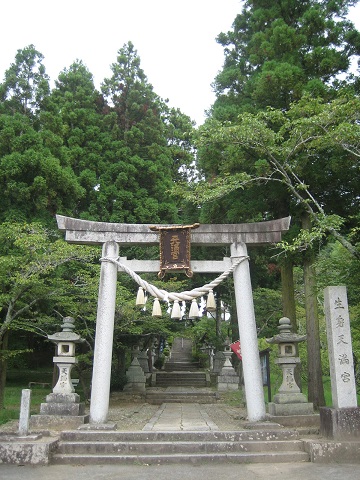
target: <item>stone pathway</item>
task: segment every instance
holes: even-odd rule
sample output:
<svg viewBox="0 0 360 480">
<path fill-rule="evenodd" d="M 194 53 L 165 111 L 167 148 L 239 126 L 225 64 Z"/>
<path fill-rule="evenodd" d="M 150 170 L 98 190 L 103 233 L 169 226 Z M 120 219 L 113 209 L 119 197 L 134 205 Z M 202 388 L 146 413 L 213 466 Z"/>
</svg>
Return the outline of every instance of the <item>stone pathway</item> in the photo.
<svg viewBox="0 0 360 480">
<path fill-rule="evenodd" d="M 181 430 L 194 431 L 199 431 L 218 430 L 219 428 L 212 420 L 205 410 L 198 404 L 164 403 L 150 420 L 144 427 L 143 430 L 148 431 L 152 430 L 159 431 L 177 431 Z"/>
<path fill-rule="evenodd" d="M 215 404 L 193 404 L 167 403 L 160 406 L 137 401 L 122 401 L 118 399 L 112 399 L 110 403 L 108 421 L 116 423 L 118 430 L 125 431 L 133 431 L 147 429 L 159 430 L 163 428 L 168 430 L 172 429 L 183 430 L 189 430 L 193 429 L 202 430 L 212 430 L 216 429 L 220 430 L 229 431 L 240 428 L 246 423 L 246 410 L 244 407 L 230 406 L 224 403 L 219 402 Z M 0 433 L 17 432 L 18 428 L 18 421 L 14 420 L 0 426 Z M 169 425 L 171 419 L 171 429 Z"/>
</svg>

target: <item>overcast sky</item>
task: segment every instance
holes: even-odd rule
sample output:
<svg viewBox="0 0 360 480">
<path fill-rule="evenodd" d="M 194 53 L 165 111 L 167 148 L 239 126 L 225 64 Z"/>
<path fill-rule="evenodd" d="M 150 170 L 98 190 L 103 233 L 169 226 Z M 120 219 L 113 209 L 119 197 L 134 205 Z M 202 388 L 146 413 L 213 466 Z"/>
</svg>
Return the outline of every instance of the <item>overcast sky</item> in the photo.
<svg viewBox="0 0 360 480">
<path fill-rule="evenodd" d="M 223 64 L 223 48 L 217 44 L 215 38 L 220 32 L 229 30 L 237 13 L 241 12 L 241 2 L 237 0 L 65 0 L 58 1 L 42 0 L 17 0 L 16 2 L 4 1 L 1 8 L 2 25 L 0 31 L 1 54 L 0 59 L 0 77 L 2 82 L 5 71 L 14 61 L 17 50 L 32 44 L 45 56 L 44 65 L 52 81 L 56 79 L 61 70 L 68 67 L 77 59 L 81 59 L 94 76 L 95 84 L 98 89 L 103 79 L 111 76 L 110 65 L 116 61 L 117 52 L 127 41 L 132 41 L 141 59 L 141 65 L 154 90 L 160 97 L 169 99 L 171 106 L 178 107 L 199 124 L 204 120 L 203 112 L 210 107 L 214 100 L 211 83 Z"/>
<path fill-rule="evenodd" d="M 116 61 L 117 52 L 127 41 L 132 41 L 141 59 L 141 66 L 155 91 L 160 97 L 169 99 L 171 106 L 178 107 L 200 125 L 204 120 L 204 111 L 210 107 L 214 100 L 211 84 L 223 64 L 223 49 L 215 40 L 218 33 L 229 31 L 237 13 L 241 12 L 242 0 L 83 0 L 17 0 L 16 2 L 4 1 L 1 6 L 0 57 L 0 82 L 5 71 L 14 61 L 17 50 L 32 44 L 45 56 L 44 64 L 52 82 L 56 79 L 61 70 L 68 67 L 77 59 L 82 60 L 94 76 L 95 85 L 98 89 L 103 79 L 111 76 L 110 65 Z M 360 15 L 353 14 L 352 19 L 360 29 Z"/>
</svg>

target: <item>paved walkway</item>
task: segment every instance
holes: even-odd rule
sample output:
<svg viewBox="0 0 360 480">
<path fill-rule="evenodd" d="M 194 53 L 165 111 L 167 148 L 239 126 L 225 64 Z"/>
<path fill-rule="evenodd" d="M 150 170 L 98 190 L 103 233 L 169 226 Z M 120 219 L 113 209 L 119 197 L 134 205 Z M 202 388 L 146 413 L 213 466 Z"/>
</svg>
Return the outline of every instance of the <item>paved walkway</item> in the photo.
<svg viewBox="0 0 360 480">
<path fill-rule="evenodd" d="M 149 431 L 177 431 L 181 430 L 196 431 L 219 430 L 219 427 L 212 420 L 204 408 L 199 404 L 166 403 L 164 403 L 153 416 L 148 423 L 144 426 L 142 430 Z"/>
<path fill-rule="evenodd" d="M 117 480 L 121 479 L 130 480 L 185 480 L 199 480 L 199 478 L 206 478 L 206 480 L 277 480 L 281 479 L 302 480 L 317 480 L 325 478 L 329 480 L 359 480 L 360 476 L 359 465 L 325 465 L 308 463 L 260 464 L 214 464 L 209 465 L 174 464 L 170 465 L 75 465 L 54 465 L 42 467 L 30 466 L 0 465 L 0 478 L 8 480 L 60 480 L 77 478 L 75 480 Z"/>
</svg>

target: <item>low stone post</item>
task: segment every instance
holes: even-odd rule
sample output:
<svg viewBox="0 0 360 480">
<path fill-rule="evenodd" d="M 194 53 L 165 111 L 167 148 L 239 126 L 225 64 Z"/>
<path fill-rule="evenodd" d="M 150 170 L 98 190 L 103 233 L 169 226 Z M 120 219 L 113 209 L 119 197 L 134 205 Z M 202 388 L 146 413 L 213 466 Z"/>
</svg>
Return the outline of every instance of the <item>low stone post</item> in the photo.
<svg viewBox="0 0 360 480">
<path fill-rule="evenodd" d="M 27 436 L 29 432 L 30 413 L 31 399 L 31 389 L 23 389 L 22 391 L 20 411 L 19 422 L 19 427 L 18 432 L 20 436 Z"/>
</svg>

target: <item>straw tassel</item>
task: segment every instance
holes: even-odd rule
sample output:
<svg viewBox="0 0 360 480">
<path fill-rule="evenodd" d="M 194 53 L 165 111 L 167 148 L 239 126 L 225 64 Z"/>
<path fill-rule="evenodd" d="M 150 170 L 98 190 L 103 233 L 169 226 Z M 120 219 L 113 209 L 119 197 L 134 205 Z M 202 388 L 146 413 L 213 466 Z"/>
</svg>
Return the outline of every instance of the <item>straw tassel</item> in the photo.
<svg viewBox="0 0 360 480">
<path fill-rule="evenodd" d="M 198 305 L 196 299 L 193 299 L 191 305 L 189 313 L 189 317 L 190 319 L 194 319 L 199 317 L 199 312 Z"/>
<path fill-rule="evenodd" d="M 171 314 L 171 318 L 174 319 L 179 320 L 181 317 L 182 316 L 181 313 L 179 302 L 178 300 L 175 300 L 173 306 Z"/>
<path fill-rule="evenodd" d="M 144 291 L 142 287 L 139 287 L 137 294 L 136 301 L 136 306 L 143 307 L 144 307 L 145 303 L 145 298 Z"/>
<path fill-rule="evenodd" d="M 216 311 L 216 305 L 213 291 L 211 288 L 208 294 L 206 306 L 206 309 L 208 312 L 212 312 Z"/>
<path fill-rule="evenodd" d="M 152 316 L 155 317 L 159 318 L 162 317 L 162 313 L 160 303 L 158 298 L 156 296 L 154 299 L 153 305 Z"/>
</svg>

